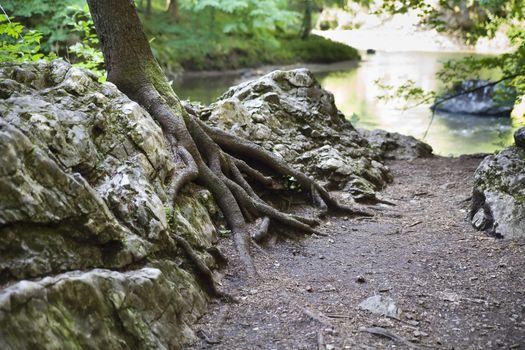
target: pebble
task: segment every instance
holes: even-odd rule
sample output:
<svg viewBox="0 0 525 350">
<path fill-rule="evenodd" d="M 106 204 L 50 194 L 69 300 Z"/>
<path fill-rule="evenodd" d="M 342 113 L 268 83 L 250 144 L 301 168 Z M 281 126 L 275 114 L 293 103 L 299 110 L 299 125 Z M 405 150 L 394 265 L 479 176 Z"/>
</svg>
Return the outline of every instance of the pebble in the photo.
<svg viewBox="0 0 525 350">
<path fill-rule="evenodd" d="M 428 335 L 428 333 L 422 331 L 416 330 L 417 331 L 413 331 L 415 332 L 413 333 L 415 337 L 427 337 Z"/>
<path fill-rule="evenodd" d="M 356 282 L 359 283 L 366 283 L 366 279 L 361 275 L 358 275 L 356 278 Z"/>
</svg>

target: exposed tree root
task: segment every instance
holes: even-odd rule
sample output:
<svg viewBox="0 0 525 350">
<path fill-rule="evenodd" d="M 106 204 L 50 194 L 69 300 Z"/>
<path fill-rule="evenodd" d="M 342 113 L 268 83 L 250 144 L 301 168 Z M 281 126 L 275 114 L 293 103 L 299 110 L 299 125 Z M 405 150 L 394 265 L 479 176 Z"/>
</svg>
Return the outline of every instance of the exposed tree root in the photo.
<svg viewBox="0 0 525 350">
<path fill-rule="evenodd" d="M 102 0 L 87 0 L 89 4 L 108 70 L 108 80 L 113 83 L 130 98 L 143 106 L 161 126 L 175 161 L 184 163 L 185 167 L 175 172 L 170 193 L 174 198 L 185 184 L 194 181 L 205 187 L 211 192 L 225 219 L 234 239 L 239 258 L 248 277 L 256 277 L 257 273 L 250 254 L 251 236 L 261 239 L 266 236 L 271 222 L 276 222 L 298 231 L 320 235 L 313 227 L 319 223 L 316 219 L 297 216 L 282 212 L 264 202 L 249 183 L 255 182 L 267 190 L 281 187 L 274 178 L 293 176 L 303 188 L 309 190 L 312 203 L 318 207 L 321 214 L 331 211 L 339 211 L 356 215 L 366 215 L 370 214 L 339 203 L 318 183 L 260 146 L 221 130 L 207 125 L 200 121 L 191 108 L 182 105 L 155 59 L 141 25 L 133 3 L 127 0 L 106 1 Z M 192 251 L 186 241 L 179 237 L 177 241 L 203 278 L 213 285 L 211 273 Z M 263 218 L 261 225 L 254 224 L 258 218 Z M 271 176 L 267 176 L 260 169 L 272 172 Z M 215 287 L 211 287 L 212 293 L 220 293 Z M 288 235 L 288 230 L 278 230 L 283 232 Z"/>
<path fill-rule="evenodd" d="M 264 217 L 261 221 L 261 222 L 256 231 L 252 233 L 252 240 L 253 238 L 256 242 L 260 242 L 262 241 L 268 236 L 268 232 L 270 221 L 269 217 Z"/>
<path fill-rule="evenodd" d="M 176 198 L 181 188 L 186 184 L 196 179 L 199 174 L 197 165 L 187 150 L 183 148 L 178 148 L 177 153 L 180 157 L 186 166 L 185 168 L 175 173 L 169 193 L 173 197 L 171 198 Z"/>
<path fill-rule="evenodd" d="M 204 289 L 210 296 L 220 298 L 226 301 L 231 302 L 235 302 L 235 299 L 230 295 L 226 293 L 219 290 L 214 280 L 213 275 L 211 271 L 207 266 L 197 255 L 189 243 L 182 237 L 175 234 L 172 236 L 192 264 L 192 268 L 194 269 L 197 276 L 204 288 Z"/>
<path fill-rule="evenodd" d="M 187 167 L 174 179 L 173 192 L 175 196 L 184 184 L 195 180 L 206 187 L 211 191 L 219 206 L 233 235 L 239 257 L 249 277 L 256 277 L 257 273 L 250 254 L 250 237 L 259 242 L 267 236 L 270 221 L 274 221 L 305 233 L 322 235 L 313 228 L 320 222 L 316 219 L 289 214 L 280 211 L 264 202 L 256 193 L 245 176 L 257 182 L 263 187 L 271 189 L 278 187 L 274 180 L 255 168 L 239 157 L 252 159 L 279 175 L 293 176 L 304 188 L 309 188 L 313 204 L 319 208 L 320 214 L 326 214 L 329 210 L 342 211 L 349 214 L 366 215 L 370 214 L 339 203 L 323 187 L 303 173 L 295 169 L 279 158 L 254 143 L 237 137 L 219 129 L 213 128 L 205 124 L 181 106 L 177 99 L 169 95 L 162 95 L 152 87 L 143 94 L 139 100 L 157 120 L 163 128 L 165 133 L 173 136 L 177 143 L 177 153 Z M 264 218 L 259 228 L 252 223 L 258 218 Z M 182 119 L 178 115 L 182 114 Z"/>
</svg>

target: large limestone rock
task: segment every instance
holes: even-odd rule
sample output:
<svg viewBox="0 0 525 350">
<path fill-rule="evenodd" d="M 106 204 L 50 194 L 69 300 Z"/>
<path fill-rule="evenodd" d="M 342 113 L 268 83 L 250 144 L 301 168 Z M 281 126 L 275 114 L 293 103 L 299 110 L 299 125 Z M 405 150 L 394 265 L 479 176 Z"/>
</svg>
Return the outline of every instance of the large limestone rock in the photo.
<svg viewBox="0 0 525 350">
<path fill-rule="evenodd" d="M 206 251 L 217 237 L 209 216 L 210 194 L 206 191 L 196 189 L 190 198 L 183 196 L 174 205 L 167 194 L 172 174 L 177 168 L 166 148 L 161 130 L 148 114 L 109 83 L 99 84 L 94 76 L 60 61 L 33 64 L 3 64 L 0 68 L 0 349 L 102 348 L 173 349 L 192 336 L 189 326 L 206 308 L 207 298 L 192 274 L 183 268 L 184 260 L 172 238 L 172 229 L 189 240 L 207 262 L 214 261 Z"/>
<path fill-rule="evenodd" d="M 525 237 L 525 148 L 521 142 L 525 128 L 516 131 L 516 144 L 521 146 L 510 147 L 497 154 L 486 157 L 479 166 L 475 174 L 475 182 L 471 210 L 471 216 L 472 224 L 478 229 L 499 237 L 512 238 Z"/>
<path fill-rule="evenodd" d="M 214 125 L 232 132 L 244 138 L 248 138 L 281 157 L 294 166 L 322 182 L 331 190 L 347 190 L 357 198 L 370 198 L 391 179 L 388 169 L 381 161 L 381 151 L 371 147 L 366 139 L 360 135 L 336 108 L 332 94 L 322 89 L 311 73 L 306 68 L 290 71 L 275 71 L 255 80 L 232 87 L 214 103 L 200 112 L 201 118 Z"/>
<path fill-rule="evenodd" d="M 387 167 L 383 163 L 384 159 L 400 158 L 404 159 L 430 155 L 432 151 L 429 146 L 413 138 L 397 134 L 357 131 L 337 108 L 332 94 L 321 87 L 311 72 L 305 69 L 297 69 L 289 71 L 275 71 L 257 79 L 232 87 L 213 104 L 200 110 L 201 118 L 211 124 L 253 141 L 270 151 L 280 156 L 292 165 L 320 181 L 329 189 L 349 191 L 355 199 L 370 199 L 392 179 Z"/>
</svg>

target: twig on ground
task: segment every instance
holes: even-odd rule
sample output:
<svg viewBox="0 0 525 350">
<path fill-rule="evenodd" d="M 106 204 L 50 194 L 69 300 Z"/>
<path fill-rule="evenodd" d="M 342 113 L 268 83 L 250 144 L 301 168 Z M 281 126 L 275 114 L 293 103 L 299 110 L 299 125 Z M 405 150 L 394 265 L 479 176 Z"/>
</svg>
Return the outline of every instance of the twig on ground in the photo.
<svg viewBox="0 0 525 350">
<path fill-rule="evenodd" d="M 421 349 L 406 339 L 391 332 L 382 327 L 367 327 L 369 328 L 364 328 L 360 331 L 375 335 L 384 337 L 403 344 L 410 348 L 417 349 Z"/>
<path fill-rule="evenodd" d="M 326 350 L 326 345 L 324 339 L 323 330 L 319 330 L 317 336 L 318 350 Z"/>
</svg>

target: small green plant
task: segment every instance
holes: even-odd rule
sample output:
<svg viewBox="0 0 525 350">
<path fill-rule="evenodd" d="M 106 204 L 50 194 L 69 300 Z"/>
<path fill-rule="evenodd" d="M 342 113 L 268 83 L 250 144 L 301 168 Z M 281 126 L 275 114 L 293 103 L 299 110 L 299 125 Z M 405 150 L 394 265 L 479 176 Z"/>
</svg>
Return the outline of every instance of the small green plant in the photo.
<svg viewBox="0 0 525 350">
<path fill-rule="evenodd" d="M 165 214 L 168 225 L 172 225 L 174 221 L 174 214 L 173 209 L 169 207 L 165 207 L 164 210 L 165 210 Z"/>
<path fill-rule="evenodd" d="M 355 124 L 357 124 L 360 120 L 360 119 L 359 115 L 354 112 L 350 118 L 351 119 L 349 119 L 351 123 L 355 126 Z"/>
<path fill-rule="evenodd" d="M 47 56 L 40 51 L 41 47 L 40 42 L 42 38 L 42 34 L 35 30 L 27 30 L 22 24 L 11 20 L 13 19 L 4 14 L 0 14 L 0 62 L 12 61 L 15 62 L 34 62 L 43 59 L 52 59 L 56 57 L 52 55 Z"/>
<path fill-rule="evenodd" d="M 291 176 L 285 176 L 284 181 L 284 187 L 287 189 L 291 191 L 298 192 L 302 192 L 302 190 L 301 186 L 295 177 Z"/>
<path fill-rule="evenodd" d="M 218 230 L 218 233 L 220 237 L 229 237 L 231 234 L 231 230 L 230 230 L 226 228 L 222 225 L 221 225 Z"/>
</svg>

